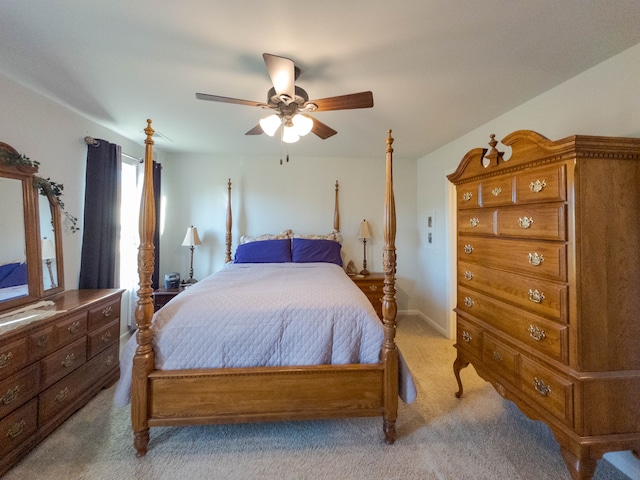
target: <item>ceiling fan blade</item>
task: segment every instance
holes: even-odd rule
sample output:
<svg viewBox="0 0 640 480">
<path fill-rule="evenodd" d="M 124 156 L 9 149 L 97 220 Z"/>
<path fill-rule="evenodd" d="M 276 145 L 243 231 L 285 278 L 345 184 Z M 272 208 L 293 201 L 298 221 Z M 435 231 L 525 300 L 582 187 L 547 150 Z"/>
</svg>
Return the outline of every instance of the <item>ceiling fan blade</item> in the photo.
<svg viewBox="0 0 640 480">
<path fill-rule="evenodd" d="M 267 70 L 273 84 L 275 90 L 278 95 L 287 95 L 291 100 L 295 100 L 295 66 L 293 60 L 283 57 L 264 53 L 263 58 L 265 62 Z"/>
<path fill-rule="evenodd" d="M 315 118 L 313 118 L 313 126 L 311 131 L 316 135 L 322 139 L 326 139 L 336 134 L 338 132 L 333 129 L 327 125 L 319 121 Z"/>
<path fill-rule="evenodd" d="M 371 91 L 357 93 L 344 95 L 309 101 L 308 103 L 312 103 L 318 106 L 317 111 L 325 111 L 350 109 L 369 108 L 373 107 L 373 96 Z"/>
<path fill-rule="evenodd" d="M 245 135 L 259 135 L 264 133 L 263 129 L 261 128 L 260 124 L 258 124 L 250 130 L 245 133 Z"/>
<path fill-rule="evenodd" d="M 214 95 L 200 93 L 196 93 L 196 98 L 200 100 L 216 101 L 217 102 L 236 104 L 251 106 L 256 106 L 260 107 L 267 106 L 262 102 L 258 102 L 233 98 Z"/>
</svg>

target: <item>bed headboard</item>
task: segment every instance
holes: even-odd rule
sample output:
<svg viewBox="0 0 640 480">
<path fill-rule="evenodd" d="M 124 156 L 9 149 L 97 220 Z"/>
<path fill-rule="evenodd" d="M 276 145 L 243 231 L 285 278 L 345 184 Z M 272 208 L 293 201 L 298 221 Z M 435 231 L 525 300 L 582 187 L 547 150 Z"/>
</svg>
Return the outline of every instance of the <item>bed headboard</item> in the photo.
<svg viewBox="0 0 640 480">
<path fill-rule="evenodd" d="M 225 263 L 228 263 L 232 261 L 232 223 L 231 189 L 232 185 L 231 179 L 229 177 L 227 185 L 228 194 L 226 216 L 225 254 Z M 333 232 L 340 232 L 340 219 L 338 197 L 339 199 L 339 181 L 336 179 L 335 186 L 335 192 L 333 224 Z"/>
</svg>

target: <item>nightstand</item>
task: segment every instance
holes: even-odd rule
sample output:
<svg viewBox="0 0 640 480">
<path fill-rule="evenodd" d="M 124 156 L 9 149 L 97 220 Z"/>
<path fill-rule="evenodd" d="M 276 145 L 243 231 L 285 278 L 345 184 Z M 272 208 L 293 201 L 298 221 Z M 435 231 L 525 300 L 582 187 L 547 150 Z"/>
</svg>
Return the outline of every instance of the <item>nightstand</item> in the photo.
<svg viewBox="0 0 640 480">
<path fill-rule="evenodd" d="M 152 293 L 154 309 L 154 312 L 156 312 L 177 295 L 184 289 L 182 288 L 175 288 L 171 289 L 159 288 Z"/>
<path fill-rule="evenodd" d="M 373 306 L 379 318 L 382 320 L 382 304 L 384 281 L 384 273 L 372 273 L 366 276 L 360 275 L 349 276 L 354 282 L 365 294 Z"/>
</svg>

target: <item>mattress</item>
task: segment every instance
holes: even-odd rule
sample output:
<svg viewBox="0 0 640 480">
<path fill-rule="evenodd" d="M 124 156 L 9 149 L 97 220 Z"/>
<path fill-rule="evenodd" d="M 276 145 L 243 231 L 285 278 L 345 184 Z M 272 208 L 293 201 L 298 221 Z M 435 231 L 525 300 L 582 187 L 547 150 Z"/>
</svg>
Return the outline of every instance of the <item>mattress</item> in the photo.
<svg viewBox="0 0 640 480">
<path fill-rule="evenodd" d="M 231 264 L 180 293 L 154 315 L 152 326 L 156 370 L 268 366 L 299 366 L 329 364 L 379 363 L 383 332 L 382 325 L 368 299 L 339 266 L 328 263 L 288 263 L 277 264 Z M 116 390 L 115 403 L 121 406 L 129 402 L 132 364 L 136 344 L 134 335 L 123 349 L 121 357 L 121 379 Z M 415 397 L 415 389 L 405 364 L 401 362 L 405 385 L 401 391 L 412 391 Z"/>
</svg>

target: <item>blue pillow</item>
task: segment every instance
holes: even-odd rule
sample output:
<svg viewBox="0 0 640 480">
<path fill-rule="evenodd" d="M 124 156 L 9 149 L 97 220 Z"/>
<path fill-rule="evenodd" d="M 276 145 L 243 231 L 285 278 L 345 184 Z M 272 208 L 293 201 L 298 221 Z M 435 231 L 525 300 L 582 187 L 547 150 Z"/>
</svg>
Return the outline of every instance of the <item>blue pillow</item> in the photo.
<svg viewBox="0 0 640 480">
<path fill-rule="evenodd" d="M 234 263 L 278 263 L 291 262 L 291 243 L 290 239 L 278 239 L 276 240 L 270 240 L 258 241 L 242 244 L 237 247 L 235 255 Z"/>
<path fill-rule="evenodd" d="M 306 239 L 293 237 L 293 251 L 292 256 L 293 262 L 302 263 L 320 262 L 329 263 L 333 263 L 342 266 L 341 251 L 341 245 L 337 242 L 331 240 L 319 239 Z"/>
</svg>

